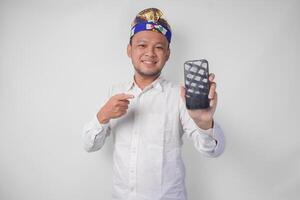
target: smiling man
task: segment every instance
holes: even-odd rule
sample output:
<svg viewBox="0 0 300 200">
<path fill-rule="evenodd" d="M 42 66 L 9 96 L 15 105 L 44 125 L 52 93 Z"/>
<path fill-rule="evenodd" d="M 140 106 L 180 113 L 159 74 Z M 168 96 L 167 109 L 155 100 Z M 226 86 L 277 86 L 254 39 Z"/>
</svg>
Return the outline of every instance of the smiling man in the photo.
<svg viewBox="0 0 300 200">
<path fill-rule="evenodd" d="M 192 140 L 196 149 L 202 154 L 209 157 L 219 156 L 223 151 L 225 146 L 224 135 L 220 127 L 213 119 L 217 103 L 216 84 L 212 73 L 209 78 L 211 87 L 209 93 L 210 105 L 208 109 L 194 110 L 187 110 L 185 106 L 185 89 L 168 81 L 161 76 L 161 72 L 170 55 L 171 29 L 167 21 L 162 18 L 162 12 L 154 7 L 142 11 L 137 15 L 132 24 L 130 41 L 127 48 L 127 55 L 131 59 L 135 72 L 132 80 L 127 83 L 119 84 L 112 87 L 106 101 L 91 121 L 85 125 L 83 132 L 83 140 L 85 151 L 92 152 L 99 150 L 104 144 L 107 137 L 112 135 L 114 148 L 113 155 L 113 190 L 112 199 L 117 200 L 187 200 L 187 195 L 185 185 L 185 167 L 181 156 L 182 140 L 183 135 Z"/>
</svg>

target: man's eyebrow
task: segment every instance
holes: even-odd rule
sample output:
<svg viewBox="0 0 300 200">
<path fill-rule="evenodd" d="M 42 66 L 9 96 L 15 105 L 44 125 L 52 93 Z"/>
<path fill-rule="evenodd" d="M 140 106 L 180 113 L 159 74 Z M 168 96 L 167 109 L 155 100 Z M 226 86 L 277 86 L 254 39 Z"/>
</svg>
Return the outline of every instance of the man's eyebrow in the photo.
<svg viewBox="0 0 300 200">
<path fill-rule="evenodd" d="M 147 40 L 142 39 L 137 41 L 138 43 L 141 42 L 147 42 Z"/>
<path fill-rule="evenodd" d="M 137 43 L 147 43 L 150 41 L 143 39 L 139 39 L 141 40 L 137 40 Z M 155 45 L 164 45 L 164 43 L 162 42 L 157 41 L 159 42 L 155 42 Z"/>
</svg>

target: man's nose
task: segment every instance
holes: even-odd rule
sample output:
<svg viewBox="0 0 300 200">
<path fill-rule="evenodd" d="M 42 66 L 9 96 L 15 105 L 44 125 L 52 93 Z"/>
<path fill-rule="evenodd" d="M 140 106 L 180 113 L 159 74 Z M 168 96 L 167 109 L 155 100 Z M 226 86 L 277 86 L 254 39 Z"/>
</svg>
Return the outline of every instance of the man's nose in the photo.
<svg viewBox="0 0 300 200">
<path fill-rule="evenodd" d="M 148 47 L 146 53 L 146 55 L 150 57 L 154 57 L 155 56 L 154 47 Z"/>
</svg>

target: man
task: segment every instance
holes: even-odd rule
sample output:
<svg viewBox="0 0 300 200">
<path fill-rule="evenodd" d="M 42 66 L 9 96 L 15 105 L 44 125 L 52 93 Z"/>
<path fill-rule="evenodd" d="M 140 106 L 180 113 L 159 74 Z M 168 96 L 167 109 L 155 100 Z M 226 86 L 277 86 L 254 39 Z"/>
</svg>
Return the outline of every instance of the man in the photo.
<svg viewBox="0 0 300 200">
<path fill-rule="evenodd" d="M 217 104 L 216 84 L 212 73 L 209 78 L 211 87 L 209 93 L 210 107 L 202 110 L 187 110 L 185 106 L 185 89 L 171 83 L 163 78 L 160 74 L 170 54 L 171 29 L 167 21 L 163 19 L 161 11 L 155 8 L 150 8 L 142 11 L 137 15 L 132 25 L 130 42 L 127 48 L 127 53 L 132 62 L 135 71 L 133 80 L 128 83 L 114 86 L 111 91 L 107 101 L 101 108 L 92 121 L 85 126 L 83 133 L 84 147 L 89 153 L 98 150 L 104 145 L 106 137 L 112 135 L 114 139 L 113 164 L 113 200 L 183 200 L 187 199 L 185 184 L 185 168 L 181 156 L 182 136 L 185 135 L 194 142 L 195 148 L 201 153 L 210 157 L 216 157 L 224 151 L 224 135 L 219 125 L 212 120 Z"/>
</svg>

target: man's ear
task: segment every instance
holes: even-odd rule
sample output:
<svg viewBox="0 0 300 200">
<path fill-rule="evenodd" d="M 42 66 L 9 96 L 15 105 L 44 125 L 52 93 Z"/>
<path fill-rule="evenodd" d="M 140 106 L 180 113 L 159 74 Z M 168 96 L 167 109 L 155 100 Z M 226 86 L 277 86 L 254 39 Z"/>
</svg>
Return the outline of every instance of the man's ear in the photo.
<svg viewBox="0 0 300 200">
<path fill-rule="evenodd" d="M 170 56 L 170 50 L 171 52 L 170 48 L 168 48 L 166 58 L 166 60 L 167 62 Z"/>
<path fill-rule="evenodd" d="M 131 58 L 131 54 L 132 48 L 131 44 L 128 44 L 127 47 L 127 54 L 129 58 Z"/>
</svg>

